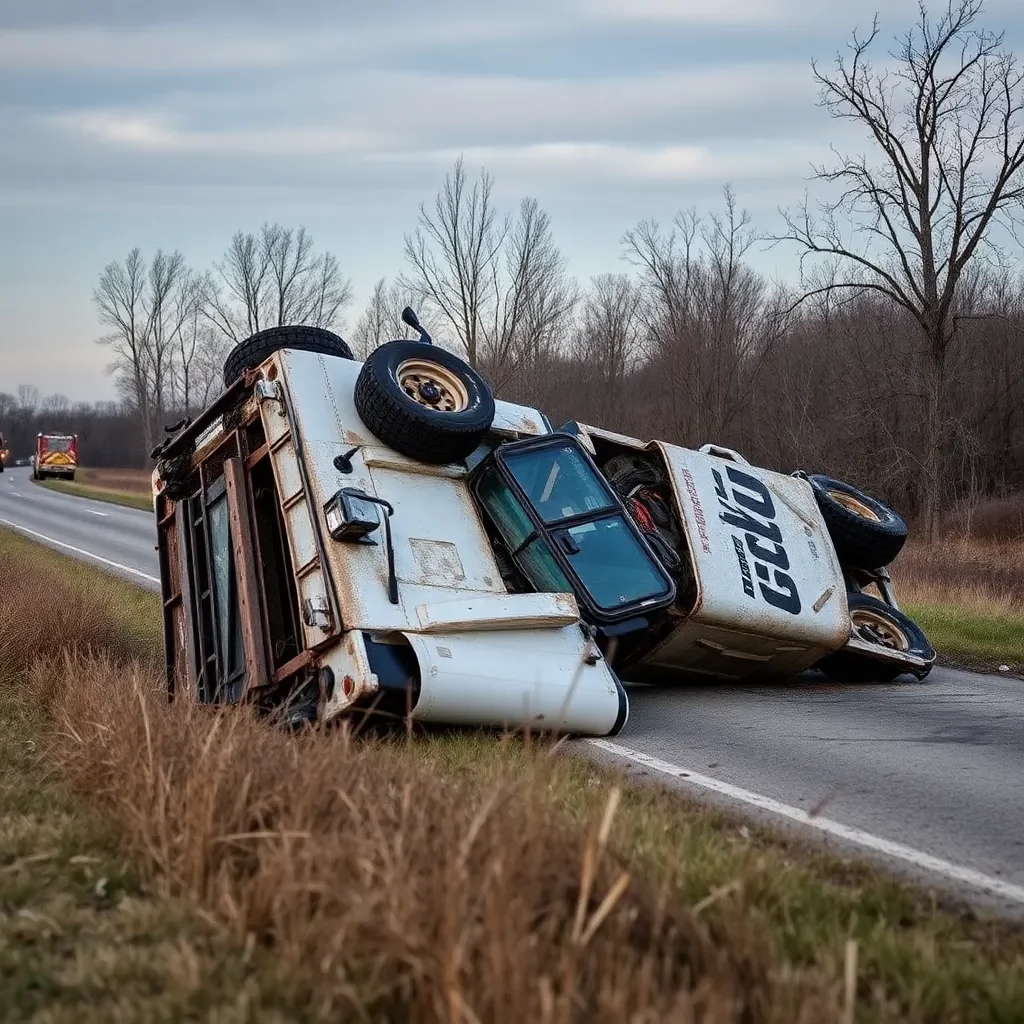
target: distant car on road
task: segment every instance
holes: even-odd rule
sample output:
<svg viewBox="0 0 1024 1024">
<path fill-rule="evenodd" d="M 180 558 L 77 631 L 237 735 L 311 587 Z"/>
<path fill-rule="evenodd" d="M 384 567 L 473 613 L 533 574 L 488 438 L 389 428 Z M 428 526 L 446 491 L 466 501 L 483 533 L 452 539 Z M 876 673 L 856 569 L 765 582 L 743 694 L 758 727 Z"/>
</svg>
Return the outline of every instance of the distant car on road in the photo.
<svg viewBox="0 0 1024 1024">
<path fill-rule="evenodd" d="M 542 411 L 494 399 L 484 379 L 460 357 L 433 346 L 411 309 L 402 316 L 421 338 L 383 344 L 360 365 L 339 336 L 307 326 L 260 331 L 232 351 L 225 366 L 226 392 L 157 448 L 154 477 L 169 687 L 202 703 L 255 702 L 266 709 L 290 706 L 294 720 L 324 721 L 372 713 L 436 723 L 537 728 L 595 735 L 616 734 L 628 718 L 628 698 L 620 680 L 674 684 L 695 677 L 736 681 L 782 679 L 816 667 L 838 680 L 891 680 L 903 673 L 927 676 L 936 654 L 919 627 L 897 607 L 887 569 L 904 544 L 907 529 L 896 512 L 844 482 L 799 472 L 788 475 L 752 466 L 737 452 L 711 443 L 697 450 L 628 437 L 572 420 L 555 431 Z"/>
</svg>

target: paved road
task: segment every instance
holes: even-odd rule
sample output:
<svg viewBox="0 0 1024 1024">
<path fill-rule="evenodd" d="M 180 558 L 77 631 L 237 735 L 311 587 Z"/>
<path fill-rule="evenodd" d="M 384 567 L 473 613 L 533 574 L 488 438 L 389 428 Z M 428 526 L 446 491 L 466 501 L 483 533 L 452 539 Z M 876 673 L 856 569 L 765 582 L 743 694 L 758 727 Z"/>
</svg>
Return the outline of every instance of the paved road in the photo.
<svg viewBox="0 0 1024 1024">
<path fill-rule="evenodd" d="M 158 589 L 158 565 L 155 522 L 153 514 L 108 503 L 72 497 L 32 483 L 30 469 L 13 467 L 0 474 L 0 526 L 13 527 L 75 557 L 91 562 L 153 590 Z"/>
<path fill-rule="evenodd" d="M 936 874 L 962 892 L 980 889 L 988 878 L 1003 886 L 999 904 L 1024 910 L 1024 681 L 936 668 L 926 681 L 855 687 L 802 681 L 770 686 L 695 686 L 676 689 L 632 687 L 630 720 L 622 734 L 595 754 L 630 760 L 637 771 L 763 813 L 799 821 L 804 812 L 813 812 L 817 827 L 859 847 Z M 157 571 L 153 517 L 144 512 L 65 496 L 34 485 L 24 470 L 12 470 L 0 477 L 0 525 L 13 525 L 78 549 L 67 553 L 88 559 L 154 589 Z"/>
</svg>

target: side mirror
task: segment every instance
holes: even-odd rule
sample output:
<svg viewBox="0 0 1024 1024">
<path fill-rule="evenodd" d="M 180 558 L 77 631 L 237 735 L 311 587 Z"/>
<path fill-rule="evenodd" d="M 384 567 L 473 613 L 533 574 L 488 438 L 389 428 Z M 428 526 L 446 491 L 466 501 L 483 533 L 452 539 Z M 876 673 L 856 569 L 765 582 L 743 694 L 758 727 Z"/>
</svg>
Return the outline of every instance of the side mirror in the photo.
<svg viewBox="0 0 1024 1024">
<path fill-rule="evenodd" d="M 430 336 L 421 325 L 416 314 L 411 307 L 407 306 L 403 310 L 401 314 L 401 318 L 403 322 L 417 332 L 419 341 L 426 344 L 432 344 L 432 340 Z"/>
</svg>

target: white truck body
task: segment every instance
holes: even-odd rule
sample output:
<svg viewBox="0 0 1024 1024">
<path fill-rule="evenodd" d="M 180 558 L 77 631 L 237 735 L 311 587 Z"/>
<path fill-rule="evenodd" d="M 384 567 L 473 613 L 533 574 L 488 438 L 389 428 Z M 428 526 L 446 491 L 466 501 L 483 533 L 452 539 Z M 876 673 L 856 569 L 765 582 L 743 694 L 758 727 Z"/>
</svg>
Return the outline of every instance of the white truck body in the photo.
<svg viewBox="0 0 1024 1024">
<path fill-rule="evenodd" d="M 294 669 L 315 670 L 331 680 L 321 699 L 320 717 L 327 721 L 386 699 L 420 721 L 608 735 L 620 731 L 628 717 L 628 698 L 617 673 L 599 648 L 572 592 L 510 592 L 470 484 L 474 458 L 463 464 L 431 465 L 403 456 L 369 432 L 353 400 L 360 362 L 283 348 L 250 374 L 231 418 L 219 417 L 194 440 L 193 466 L 215 465 L 229 449 L 237 469 L 224 471 L 232 517 L 231 540 L 239 588 L 247 680 L 240 693 L 279 681 Z M 654 643 L 635 646 L 624 671 L 631 682 L 709 676 L 727 679 L 792 676 L 852 642 L 843 572 L 808 481 L 751 466 L 733 452 L 709 446 L 701 451 L 630 438 L 576 424 L 578 442 L 593 455 L 598 442 L 656 455 L 665 465 L 689 551 L 695 593 L 669 609 Z M 270 459 L 301 625 L 300 654 L 283 666 L 273 661 L 264 633 L 269 614 L 251 609 L 263 567 L 250 565 L 248 519 L 256 533 L 255 486 L 237 483 L 263 459 Z M 209 661 L 197 654 L 199 606 L 185 551 L 193 549 L 180 501 L 161 500 L 164 483 L 157 471 L 153 488 L 161 532 L 169 670 L 178 689 L 196 688 Z M 324 511 L 342 487 L 388 502 L 392 561 L 379 529 L 370 544 L 333 540 Z M 498 400 L 482 459 L 494 445 L 553 433 L 540 411 Z M 239 452 L 231 436 L 247 431 L 263 443 Z M 388 593 L 392 565 L 398 594 Z"/>
</svg>

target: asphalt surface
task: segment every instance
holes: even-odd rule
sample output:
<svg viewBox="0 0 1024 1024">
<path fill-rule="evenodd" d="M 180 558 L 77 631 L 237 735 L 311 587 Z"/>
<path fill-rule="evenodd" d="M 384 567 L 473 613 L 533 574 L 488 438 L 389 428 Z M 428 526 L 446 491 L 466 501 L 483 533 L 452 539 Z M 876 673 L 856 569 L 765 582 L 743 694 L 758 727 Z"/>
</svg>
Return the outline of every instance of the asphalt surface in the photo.
<svg viewBox="0 0 1024 1024">
<path fill-rule="evenodd" d="M 983 893 L 979 875 L 997 882 L 995 903 L 1018 912 L 1024 910 L 1024 680 L 936 668 L 924 682 L 909 680 L 884 685 L 836 686 L 815 679 L 761 686 L 705 685 L 674 688 L 630 687 L 631 719 L 613 743 L 590 748 L 594 756 L 625 759 L 635 771 L 760 815 L 797 821 L 803 813 L 837 824 L 831 833 L 849 833 L 862 852 L 892 860 L 888 847 L 900 843 L 910 854 L 898 853 L 893 863 L 916 874 L 930 874 L 938 857 L 954 870 L 939 868 L 934 880 L 967 896 Z M 13 468 L 0 477 L 0 526 L 11 526 L 154 590 L 158 573 L 153 516 L 144 512 L 55 493 L 32 483 L 28 470 Z"/>
<path fill-rule="evenodd" d="M 70 555 L 92 563 L 153 590 L 158 590 L 158 564 L 155 520 L 152 514 L 106 502 L 77 498 L 40 486 L 32 481 L 30 468 L 8 467 L 0 477 L 0 526 L 13 527 Z"/>
</svg>

